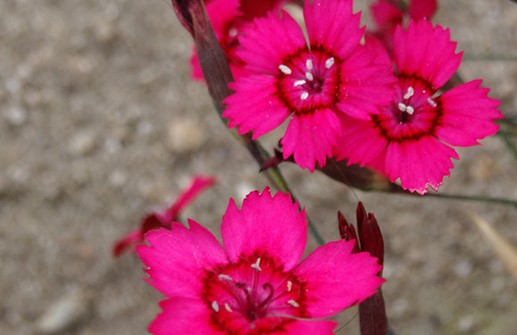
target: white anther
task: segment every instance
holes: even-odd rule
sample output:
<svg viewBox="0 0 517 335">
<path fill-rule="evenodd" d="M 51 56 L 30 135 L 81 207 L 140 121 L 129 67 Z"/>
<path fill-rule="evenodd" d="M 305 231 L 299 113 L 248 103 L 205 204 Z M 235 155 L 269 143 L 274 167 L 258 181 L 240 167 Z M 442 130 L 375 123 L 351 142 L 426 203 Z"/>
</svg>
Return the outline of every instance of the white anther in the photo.
<svg viewBox="0 0 517 335">
<path fill-rule="evenodd" d="M 299 305 L 295 300 L 291 299 L 287 301 L 287 303 L 292 306 L 296 308 L 300 307 L 299 306 Z"/>
<path fill-rule="evenodd" d="M 218 305 L 217 301 L 213 301 L 211 305 L 211 307 L 215 312 L 219 312 L 220 308 L 219 307 L 219 303 Z"/>
<path fill-rule="evenodd" d="M 314 77 L 312 73 L 310 72 L 306 72 L 305 74 L 306 78 L 310 81 L 313 81 L 314 79 Z"/>
<path fill-rule="evenodd" d="M 292 281 L 287 281 L 287 291 L 290 292 L 291 292 L 292 288 Z"/>
<path fill-rule="evenodd" d="M 282 65 L 278 65 L 280 66 L 278 67 L 281 72 L 287 75 L 288 75 L 292 74 L 292 70 L 287 66 L 283 64 L 280 64 Z"/>
<path fill-rule="evenodd" d="M 254 264 L 251 265 L 251 269 L 252 268 L 258 271 L 262 271 L 261 267 L 260 269 L 260 264 L 261 258 L 259 257 Z"/>
<path fill-rule="evenodd" d="M 300 97 L 301 100 L 305 100 L 309 97 L 309 93 L 307 92 L 303 92 Z"/>
<path fill-rule="evenodd" d="M 329 69 L 334 65 L 335 61 L 334 57 L 331 57 L 326 60 L 325 65 L 326 69 Z"/>
<path fill-rule="evenodd" d="M 228 275 L 224 274 L 219 274 L 218 277 L 219 280 L 224 281 L 222 280 L 227 281 L 233 281 L 233 278 Z"/>
<path fill-rule="evenodd" d="M 403 103 L 401 101 L 398 105 L 398 109 L 403 112 L 405 112 L 407 110 L 407 106 Z"/>
<path fill-rule="evenodd" d="M 413 87 L 409 86 L 405 95 L 404 94 L 404 99 L 408 99 L 410 98 L 414 95 L 414 91 Z"/>
<path fill-rule="evenodd" d="M 236 28 L 233 28 L 229 29 L 228 33 L 230 37 L 234 37 L 237 36 L 238 32 Z"/>
<path fill-rule="evenodd" d="M 304 80 L 298 80 L 294 82 L 294 87 L 297 87 L 305 84 L 307 82 Z"/>
<path fill-rule="evenodd" d="M 406 113 L 410 114 L 408 115 L 413 115 L 414 111 L 414 108 L 411 106 L 407 106 L 406 111 Z"/>
<path fill-rule="evenodd" d="M 307 59 L 306 62 L 306 66 L 307 70 L 311 71 L 313 68 L 313 63 L 311 59 Z"/>
<path fill-rule="evenodd" d="M 427 103 L 433 107 L 437 107 L 437 103 L 433 100 L 430 98 L 428 98 L 427 101 Z"/>
<path fill-rule="evenodd" d="M 224 306 L 225 310 L 229 312 L 233 312 L 233 310 L 229 304 L 227 303 L 225 303 Z"/>
</svg>

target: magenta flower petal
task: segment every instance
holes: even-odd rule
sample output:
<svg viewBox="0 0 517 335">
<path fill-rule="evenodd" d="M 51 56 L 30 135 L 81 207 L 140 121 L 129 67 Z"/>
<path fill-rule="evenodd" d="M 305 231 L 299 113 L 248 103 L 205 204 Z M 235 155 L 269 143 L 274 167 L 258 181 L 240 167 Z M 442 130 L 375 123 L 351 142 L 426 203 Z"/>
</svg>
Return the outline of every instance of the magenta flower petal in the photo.
<svg viewBox="0 0 517 335">
<path fill-rule="evenodd" d="M 395 62 L 400 75 L 409 76 L 416 76 L 430 83 L 435 91 L 441 87 L 449 80 L 459 67 L 463 53 L 455 53 L 457 43 L 452 41 L 451 42 L 449 29 L 445 29 L 440 26 L 433 27 L 432 23 L 423 20 L 416 22 L 410 22 L 407 30 L 403 30 L 399 27 L 395 32 L 394 39 L 394 52 Z"/>
<path fill-rule="evenodd" d="M 332 243 L 318 249 L 301 264 L 297 265 L 303 253 L 307 236 L 307 224 L 304 211 L 299 211 L 297 203 L 293 203 L 289 194 L 278 193 L 272 197 L 267 187 L 262 193 L 252 192 L 246 197 L 240 210 L 231 199 L 221 227 L 226 255 L 212 234 L 191 220 L 189 230 L 175 223 L 171 230 L 162 229 L 153 231 L 146 235 L 151 246 L 142 246 L 137 250 L 147 268 L 150 284 L 171 298 L 161 303 L 163 311 L 150 326 L 150 331 L 156 335 L 188 333 L 195 329 L 196 334 L 217 334 L 331 335 L 336 323 L 324 320 L 313 320 L 317 317 L 328 317 L 355 302 L 362 300 L 367 292 L 373 293 L 382 280 L 375 275 L 379 269 L 375 259 L 365 254 L 350 255 L 353 243 L 342 241 Z M 329 290 L 329 286 L 337 289 Z"/>
<path fill-rule="evenodd" d="M 382 105 L 387 106 L 393 98 L 393 85 L 397 82 L 392 70 L 392 65 L 385 49 L 377 39 L 367 37 L 365 46 L 360 46 L 353 51 L 347 61 L 342 67 L 342 74 L 343 82 L 341 86 L 340 85 L 342 100 L 337 103 L 337 108 L 352 117 L 365 120 L 370 120 L 369 114 L 378 114 L 377 106 Z"/>
<path fill-rule="evenodd" d="M 421 138 L 417 141 L 394 142 L 389 144 L 387 149 L 386 156 L 390 158 L 386 160 L 385 172 L 392 182 L 399 178 L 404 189 L 422 194 L 426 193 L 428 185 L 436 191 L 441 184 L 444 176 L 450 176 L 449 170 L 454 166 L 450 158 L 459 159 L 459 157 L 455 150 L 434 138 L 426 136 Z"/>
<path fill-rule="evenodd" d="M 333 329 L 337 326 L 337 322 L 333 321 L 296 321 L 298 322 L 293 322 L 286 325 L 282 331 L 275 332 L 270 335 L 326 335 L 334 335 Z"/>
<path fill-rule="evenodd" d="M 481 80 L 475 80 L 459 86 L 458 86 L 443 94 L 439 99 L 443 109 L 447 111 L 442 117 L 437 132 L 438 137 L 442 139 L 449 144 L 459 146 L 470 146 L 478 144 L 478 140 L 494 134 L 498 131 L 499 127 L 492 121 L 502 118 L 502 115 L 497 108 L 500 104 L 500 102 L 487 96 L 489 89 L 480 87 Z M 472 114 L 478 116 L 473 119 Z"/>
<path fill-rule="evenodd" d="M 181 193 L 178 198 L 169 209 L 167 209 L 163 215 L 167 221 L 176 220 L 180 212 L 197 197 L 205 190 L 215 184 L 215 178 L 211 177 L 202 176 L 198 175 L 199 176 L 194 176 L 194 179 L 188 188 Z"/>
<path fill-rule="evenodd" d="M 230 201 L 222 222 L 221 231 L 223 242 L 230 261 L 238 262 L 241 257 L 253 255 L 258 250 L 266 251 L 282 262 L 284 271 L 289 271 L 299 262 L 305 248 L 307 233 L 307 225 L 304 211 L 300 212 L 297 203 L 293 203 L 289 195 L 281 193 L 271 196 L 268 187 L 261 193 L 251 192 L 245 199 L 240 210 L 236 206 L 234 200 Z"/>
<path fill-rule="evenodd" d="M 228 333 L 216 330 L 210 323 L 211 312 L 202 301 L 198 299 L 193 299 L 181 297 L 176 297 L 160 302 L 160 306 L 163 310 L 150 325 L 148 329 L 151 334 L 164 335 L 192 334 L 201 335 L 224 335 Z M 193 328 L 196 331 L 193 333 Z"/>
<path fill-rule="evenodd" d="M 373 127 L 371 121 L 364 121 L 344 116 L 340 118 L 344 124 L 342 128 L 343 130 L 338 141 L 338 147 L 335 148 L 337 160 L 348 159 L 348 164 L 359 164 L 360 166 L 369 165 L 379 157 L 383 157 L 388 143 L 388 140 L 380 134 L 379 130 L 375 127 Z M 346 141 L 346 145 L 342 145 L 340 144 Z"/>
<path fill-rule="evenodd" d="M 236 92 L 225 100 L 227 108 L 223 115 L 228 118 L 230 127 L 237 127 L 240 134 L 251 132 L 254 139 L 278 127 L 288 116 L 292 117 L 282 141 L 284 159 L 293 158 L 297 164 L 312 171 L 319 165 L 323 166 L 330 155 L 341 126 L 336 116 L 341 113 L 366 120 L 382 106 L 386 106 L 391 100 L 394 80 L 391 64 L 371 48 L 359 45 L 364 31 L 360 26 L 360 16 L 352 14 L 352 0 L 315 0 L 305 2 L 304 17 L 309 37 L 308 46 L 298 23 L 285 11 L 281 17 L 270 13 L 267 17 L 254 20 L 255 25 L 248 25 L 239 39 L 242 49 L 237 53 L 249 72 L 230 86 Z"/>
<path fill-rule="evenodd" d="M 435 13 L 437 9 L 438 5 L 438 0 L 411 0 L 410 2 L 408 11 L 411 18 L 416 21 L 423 19 L 431 19 Z"/>
<path fill-rule="evenodd" d="M 339 120 L 333 111 L 326 109 L 310 114 L 295 116 L 291 119 L 285 134 L 281 142 L 285 159 L 293 155 L 295 160 L 300 167 L 309 169 L 310 171 L 314 171 L 316 162 L 320 166 L 324 166 L 326 162 L 326 157 L 331 155 L 332 149 L 336 142 L 336 138 L 341 129 Z M 317 132 L 319 137 L 315 138 L 311 132 Z"/>
<path fill-rule="evenodd" d="M 150 277 L 149 283 L 158 290 L 169 297 L 180 296 L 193 298 L 198 297 L 202 289 L 202 284 L 199 278 L 207 269 L 227 262 L 226 255 L 213 234 L 192 220 L 189 220 L 190 230 L 178 223 L 172 223 L 171 231 L 164 229 L 154 230 L 145 235 L 150 246 L 141 246 L 137 248 L 137 253 L 147 267 L 146 271 Z"/>
<path fill-rule="evenodd" d="M 248 27 L 239 39 L 241 50 L 237 51 L 237 55 L 246 63 L 246 68 L 253 72 L 266 73 L 272 75 L 276 75 L 279 71 L 278 67 L 282 62 L 285 57 L 302 49 L 306 46 L 304 35 L 298 23 L 286 12 L 282 12 L 280 17 L 274 14 L 270 14 L 264 18 L 255 19 L 253 26 Z"/>
<path fill-rule="evenodd" d="M 141 231 L 139 228 L 128 233 L 114 243 L 112 251 L 113 256 L 116 257 L 120 256 L 123 252 L 132 248 L 138 244 L 142 242 L 142 236 Z"/>
<path fill-rule="evenodd" d="M 403 14 L 402 10 L 388 0 L 379 0 L 370 6 L 371 11 L 374 22 L 379 26 L 382 31 L 388 31 L 397 25 L 402 23 L 403 19 Z"/>
<path fill-rule="evenodd" d="M 307 0 L 305 0 L 304 9 L 304 17 L 311 46 L 316 49 L 320 47 L 331 49 L 335 52 L 335 55 L 343 59 L 347 57 L 353 49 L 357 47 L 364 33 L 364 28 L 360 28 L 360 14 L 353 14 L 352 9 L 352 0 L 327 0 L 325 4 L 316 1 L 312 4 Z M 343 21 L 343 17 L 349 18 Z"/>
<path fill-rule="evenodd" d="M 238 127 L 239 134 L 245 134 L 249 132 L 253 133 L 253 139 L 256 139 L 280 125 L 290 115 L 290 111 L 281 103 L 276 94 L 275 77 L 256 76 L 248 76 L 239 78 L 236 82 L 232 83 L 230 87 L 237 92 L 223 101 L 228 105 L 222 116 L 230 119 L 229 127 Z"/>
<path fill-rule="evenodd" d="M 371 296 L 385 280 L 375 275 L 382 269 L 376 259 L 365 253 L 352 253 L 356 241 L 347 241 L 341 240 L 328 243 L 318 248 L 310 255 L 294 270 L 295 274 L 307 282 L 306 292 L 311 303 L 308 307 L 308 312 L 314 317 L 321 317 L 335 314 L 347 307 L 358 303 Z"/>
</svg>

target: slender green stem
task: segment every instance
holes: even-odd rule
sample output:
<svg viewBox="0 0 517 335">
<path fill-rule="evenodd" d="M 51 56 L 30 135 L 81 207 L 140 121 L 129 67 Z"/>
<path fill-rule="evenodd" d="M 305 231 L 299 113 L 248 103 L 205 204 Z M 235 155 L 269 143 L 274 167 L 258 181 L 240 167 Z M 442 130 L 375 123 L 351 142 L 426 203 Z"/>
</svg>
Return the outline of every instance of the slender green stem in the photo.
<svg viewBox="0 0 517 335">
<path fill-rule="evenodd" d="M 317 229 L 313 222 L 312 221 L 309 217 L 307 217 L 308 225 L 309 232 L 311 233 L 315 240 L 320 246 L 325 244 L 326 241 Z"/>
<path fill-rule="evenodd" d="M 188 28 L 194 39 L 201 68 L 216 110 L 220 118 L 227 128 L 228 121 L 222 117 L 223 112 L 226 107 L 224 101 L 232 92 L 227 85 L 234 80 L 224 53 L 215 35 L 205 11 L 202 0 L 197 0 L 189 2 L 172 2 L 181 22 Z M 231 129 L 232 134 L 244 145 L 261 169 L 271 157 L 267 150 L 261 146 L 259 142 L 254 140 L 248 135 L 240 135 Z M 291 194 L 293 201 L 297 200 L 290 190 L 286 181 L 277 167 L 272 167 L 265 170 L 265 173 L 270 182 L 279 190 Z M 324 244 L 324 240 L 313 223 L 309 220 L 309 229 L 314 238 L 320 245 Z"/>
<path fill-rule="evenodd" d="M 508 148 L 512 153 L 515 159 L 516 158 L 517 160 L 517 147 L 510 138 L 508 134 L 504 131 L 499 131 L 497 135 L 501 138 Z"/>
<path fill-rule="evenodd" d="M 493 197 L 481 196 L 463 195 L 457 194 L 435 193 L 429 193 L 423 196 L 426 197 L 434 197 L 439 198 L 452 199 L 468 201 L 474 201 L 490 203 L 494 203 L 508 205 L 512 206 L 517 207 L 517 201 L 509 199 L 503 198 Z"/>
</svg>

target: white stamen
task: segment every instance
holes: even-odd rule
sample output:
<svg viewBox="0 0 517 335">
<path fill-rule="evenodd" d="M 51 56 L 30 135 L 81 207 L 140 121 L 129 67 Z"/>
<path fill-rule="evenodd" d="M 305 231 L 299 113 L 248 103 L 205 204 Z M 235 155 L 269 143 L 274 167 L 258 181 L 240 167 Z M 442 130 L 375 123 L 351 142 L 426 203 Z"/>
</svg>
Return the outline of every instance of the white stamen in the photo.
<svg viewBox="0 0 517 335">
<path fill-rule="evenodd" d="M 225 310 L 229 312 L 233 312 L 232 308 L 231 307 L 228 303 L 225 303 L 224 306 Z"/>
<path fill-rule="evenodd" d="M 309 97 L 309 93 L 307 92 L 303 92 L 300 97 L 301 100 L 305 100 Z"/>
<path fill-rule="evenodd" d="M 413 115 L 414 111 L 414 108 L 411 106 L 407 106 L 406 111 L 406 113 L 410 114 L 408 115 Z"/>
<path fill-rule="evenodd" d="M 313 81 L 314 79 L 314 77 L 312 73 L 310 72 L 306 72 L 305 74 L 306 78 L 310 81 Z"/>
<path fill-rule="evenodd" d="M 278 67 L 281 72 L 287 75 L 288 75 L 292 74 L 292 70 L 287 66 L 283 64 L 280 64 L 282 65 L 278 65 L 280 66 Z"/>
<path fill-rule="evenodd" d="M 307 82 L 304 80 L 298 80 L 294 82 L 294 87 L 297 87 L 305 84 Z"/>
<path fill-rule="evenodd" d="M 407 90 L 407 92 L 404 96 L 404 100 L 405 98 L 406 100 L 410 98 L 414 95 L 414 91 L 413 87 L 409 86 Z"/>
<path fill-rule="evenodd" d="M 334 65 L 335 61 L 334 57 L 331 57 L 326 60 L 325 65 L 326 69 L 329 69 Z"/>
<path fill-rule="evenodd" d="M 219 312 L 220 309 L 218 304 L 217 301 L 213 301 L 211 305 L 211 307 L 215 312 Z"/>
<path fill-rule="evenodd" d="M 287 302 L 287 303 L 292 306 L 296 308 L 300 307 L 299 306 L 299 304 L 294 300 L 292 299 Z"/>
<path fill-rule="evenodd" d="M 405 112 L 407 110 L 407 106 L 403 103 L 401 101 L 398 105 L 399 110 L 403 112 Z"/>
<path fill-rule="evenodd" d="M 251 265 L 251 268 L 255 269 L 257 271 L 262 271 L 261 267 L 260 269 L 260 264 L 261 258 L 259 257 L 254 264 Z"/>
<path fill-rule="evenodd" d="M 218 277 L 219 280 L 224 281 L 222 280 L 229 281 L 233 281 L 233 278 L 228 275 L 224 274 L 219 274 Z"/>
<path fill-rule="evenodd" d="M 292 283 L 291 281 L 287 281 L 287 291 L 290 292 L 291 292 L 292 288 Z"/>
<path fill-rule="evenodd" d="M 307 59 L 306 62 L 306 66 L 307 70 L 311 71 L 313 68 L 313 63 L 311 59 Z"/>
<path fill-rule="evenodd" d="M 427 99 L 428 104 L 432 106 L 433 107 L 437 107 L 437 103 L 433 100 L 430 98 Z"/>
<path fill-rule="evenodd" d="M 230 37 L 234 37 L 237 36 L 238 32 L 236 28 L 233 28 L 229 29 L 228 33 Z"/>
</svg>

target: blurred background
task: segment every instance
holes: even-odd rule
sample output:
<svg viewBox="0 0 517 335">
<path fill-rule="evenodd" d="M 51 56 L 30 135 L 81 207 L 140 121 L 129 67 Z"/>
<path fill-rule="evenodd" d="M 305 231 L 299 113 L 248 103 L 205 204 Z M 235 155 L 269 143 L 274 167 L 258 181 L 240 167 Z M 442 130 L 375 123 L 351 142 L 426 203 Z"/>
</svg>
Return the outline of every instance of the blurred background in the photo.
<svg viewBox="0 0 517 335">
<path fill-rule="evenodd" d="M 166 206 L 189 182 L 194 173 L 216 176 L 219 182 L 184 212 L 183 218 L 191 217 L 217 231 L 230 196 L 239 202 L 251 189 L 261 189 L 268 184 L 247 152 L 228 133 L 214 111 L 204 85 L 190 80 L 189 56 L 193 47 L 189 35 L 181 28 L 167 0 L 138 1 L 134 0 L 4 0 L 0 1 L 0 306 L 0 334 L 145 334 L 147 325 L 159 311 L 157 303 L 162 297 L 143 281 L 140 259 L 131 253 L 114 260 L 111 255 L 112 242 L 137 226 L 145 211 Z M 487 221 L 500 233 L 517 246 L 516 208 L 498 205 L 354 191 L 325 177 L 288 165 L 281 167 L 297 196 L 326 238 L 337 239 L 336 213 L 338 209 L 353 221 L 358 198 L 378 217 L 386 239 L 385 295 L 390 322 L 398 334 L 517 334 L 517 285 L 468 215 L 475 213 Z M 460 73 L 465 79 L 484 78 L 484 85 L 492 88 L 491 96 L 502 100 L 501 111 L 517 118 L 517 5 L 507 0 L 442 0 L 434 21 L 449 28 L 465 54 Z M 462 158 L 442 187 L 441 192 L 496 196 L 517 199 L 517 162 L 499 138 L 484 139 L 482 146 L 459 151 Z M 357 334 L 354 308 L 340 319 L 345 325 L 337 334 Z M 364 10 L 363 21 L 369 23 L 368 4 L 373 1 L 356 1 L 357 10 Z M 265 138 L 268 149 L 273 149 L 278 137 Z"/>
</svg>

